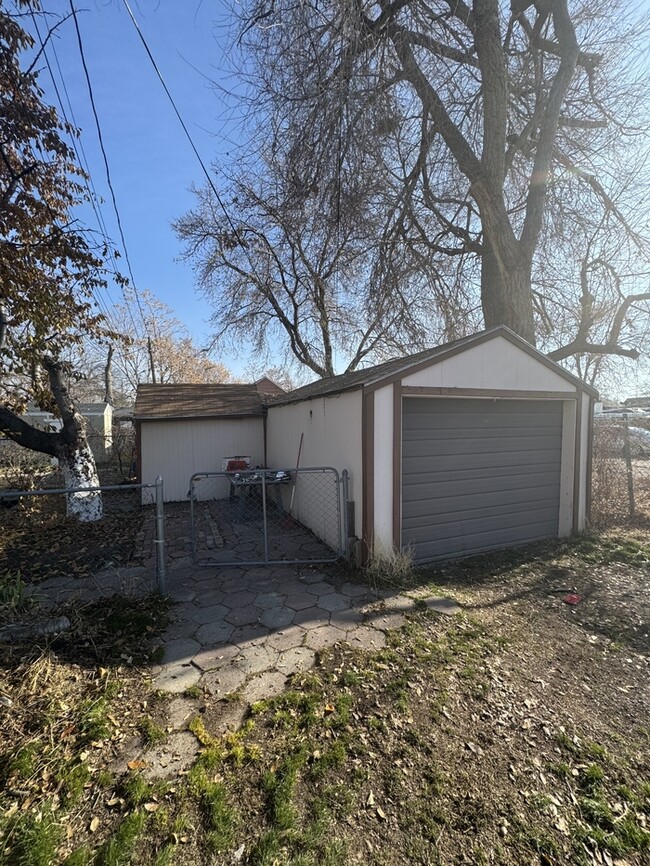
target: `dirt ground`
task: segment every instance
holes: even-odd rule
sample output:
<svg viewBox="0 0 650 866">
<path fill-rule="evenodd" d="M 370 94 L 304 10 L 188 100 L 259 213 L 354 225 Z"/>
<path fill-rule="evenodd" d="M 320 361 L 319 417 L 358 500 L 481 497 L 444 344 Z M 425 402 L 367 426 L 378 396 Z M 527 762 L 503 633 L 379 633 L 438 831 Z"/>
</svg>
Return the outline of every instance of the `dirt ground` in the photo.
<svg viewBox="0 0 650 866">
<path fill-rule="evenodd" d="M 149 782 L 145 760 L 117 770 L 113 759 L 126 740 L 163 741 L 174 704 L 150 688 L 155 655 L 147 654 L 165 620 L 165 610 L 145 602 L 109 600 L 75 613 L 72 635 L 49 646 L 0 649 L 0 694 L 12 702 L 0 708 L 0 861 L 1 866 L 77 866 L 242 864 L 246 866 L 498 864 L 505 866 L 641 865 L 650 863 L 650 536 L 643 530 L 617 531 L 485 556 L 411 575 L 402 591 L 417 599 L 415 608 L 381 651 L 366 655 L 342 644 L 322 654 L 311 673 L 295 676 L 284 694 L 253 706 L 242 728 L 225 737 L 210 728 L 216 697 L 193 690 L 181 698 L 193 709 L 188 726 L 200 752 L 194 765 L 169 779 Z M 463 606 L 463 614 L 447 617 L 429 610 L 422 599 L 433 592 L 451 596 Z M 329 578 L 335 584 L 351 576 L 333 568 Z"/>
</svg>

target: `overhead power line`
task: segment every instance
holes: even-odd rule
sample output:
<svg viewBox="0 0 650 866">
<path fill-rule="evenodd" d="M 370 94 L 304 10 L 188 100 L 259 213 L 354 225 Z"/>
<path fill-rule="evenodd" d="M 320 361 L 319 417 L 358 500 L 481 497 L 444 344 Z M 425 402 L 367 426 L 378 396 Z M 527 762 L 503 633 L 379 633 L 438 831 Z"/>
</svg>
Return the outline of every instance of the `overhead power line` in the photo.
<svg viewBox="0 0 650 866">
<path fill-rule="evenodd" d="M 231 228 L 233 233 L 244 250 L 247 249 L 241 238 L 240 234 L 231 217 L 202 158 L 171 94 L 146 40 L 130 7 L 128 0 L 122 1 L 151 63 L 189 143 L 196 157 L 209 185 Z M 255 267 L 247 250 L 246 254 L 254 273 Z"/>
<path fill-rule="evenodd" d="M 90 102 L 98 136 L 99 144 L 104 163 L 107 181 L 110 192 L 125 259 L 136 301 L 145 330 L 147 330 L 147 325 L 131 264 L 116 197 L 112 181 L 109 163 L 106 151 L 89 72 L 85 56 L 81 34 L 77 18 L 77 11 L 74 6 L 73 0 L 68 0 L 74 22 L 81 61 L 88 90 Z"/>
</svg>

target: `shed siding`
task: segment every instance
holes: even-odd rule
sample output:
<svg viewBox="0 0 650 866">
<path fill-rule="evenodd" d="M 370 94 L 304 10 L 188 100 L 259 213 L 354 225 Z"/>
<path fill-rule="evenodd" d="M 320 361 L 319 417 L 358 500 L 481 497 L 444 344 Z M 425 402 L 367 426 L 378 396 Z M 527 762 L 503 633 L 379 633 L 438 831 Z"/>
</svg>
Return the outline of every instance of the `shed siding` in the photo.
<svg viewBox="0 0 650 866">
<path fill-rule="evenodd" d="M 267 462 L 270 467 L 292 469 L 296 464 L 301 434 L 304 434 L 300 463 L 302 467 L 331 466 L 340 471 L 347 469 L 349 473 L 349 494 L 355 505 L 356 534 L 361 534 L 362 456 L 361 390 L 330 397 L 322 397 L 291 404 L 269 407 L 267 425 Z M 319 534 L 316 516 L 311 517 L 305 512 L 299 518 Z M 333 547 L 335 539 L 329 537 L 324 540 Z"/>
<path fill-rule="evenodd" d="M 263 419 L 259 417 L 247 418 L 219 419 L 196 419 L 173 421 L 141 421 L 142 482 L 153 482 L 159 474 L 163 477 L 165 501 L 186 501 L 190 478 L 195 472 L 220 471 L 222 457 L 237 455 L 250 455 L 253 465 L 262 464 L 264 459 L 264 442 Z M 228 494 L 227 484 L 207 480 L 196 485 L 196 494 L 199 499 L 219 498 Z"/>
<path fill-rule="evenodd" d="M 470 348 L 463 352 L 404 378 L 402 383 L 407 386 L 478 388 L 493 390 L 550 391 L 561 391 L 575 394 L 576 388 L 572 383 L 550 369 L 502 337 L 496 337 L 491 340 Z"/>
</svg>

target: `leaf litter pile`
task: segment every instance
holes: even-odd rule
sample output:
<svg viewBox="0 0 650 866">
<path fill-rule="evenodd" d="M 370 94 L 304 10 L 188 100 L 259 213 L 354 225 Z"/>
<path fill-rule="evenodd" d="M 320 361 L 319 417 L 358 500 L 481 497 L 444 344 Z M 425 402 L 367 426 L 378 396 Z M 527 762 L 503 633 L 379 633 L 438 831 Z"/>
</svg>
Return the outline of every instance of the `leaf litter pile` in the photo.
<svg viewBox="0 0 650 866">
<path fill-rule="evenodd" d="M 33 583 L 61 576 L 83 577 L 109 567 L 129 563 L 137 553 L 136 542 L 147 509 L 143 510 L 138 499 L 138 491 L 126 490 L 103 494 L 105 514 L 101 521 L 90 523 L 82 523 L 66 516 L 64 496 L 60 495 L 24 497 L 15 507 L 1 509 L 2 532 L 0 539 L 0 575 L 7 572 L 27 576 Z"/>
<path fill-rule="evenodd" d="M 155 659 L 147 656 L 165 622 L 166 608 L 154 600 L 109 600 L 81 610 L 70 634 L 38 649 L 3 650 L 0 690 L 12 703 L 0 707 L 0 865 L 5 866 L 78 866 L 240 864 L 255 866 L 367 864 L 495 864 L 640 866 L 650 862 L 650 698 L 648 691 L 648 593 L 650 549 L 642 535 L 619 533 L 485 557 L 419 574 L 407 591 L 417 599 L 437 587 L 463 604 L 463 614 L 445 618 L 418 602 L 402 628 L 389 633 L 388 647 L 368 655 L 341 644 L 321 655 L 313 671 L 293 676 L 282 695 L 253 705 L 242 727 L 224 736 L 212 727 L 218 697 L 195 687 L 176 699 L 150 691 Z M 150 778 L 148 752 L 172 735 L 171 712 L 174 700 L 191 709 L 184 724 L 199 753 L 194 763 L 168 778 Z M 565 590 L 575 590 L 582 600 L 575 606 L 564 603 Z M 140 744 L 130 759 L 124 743 Z"/>
</svg>

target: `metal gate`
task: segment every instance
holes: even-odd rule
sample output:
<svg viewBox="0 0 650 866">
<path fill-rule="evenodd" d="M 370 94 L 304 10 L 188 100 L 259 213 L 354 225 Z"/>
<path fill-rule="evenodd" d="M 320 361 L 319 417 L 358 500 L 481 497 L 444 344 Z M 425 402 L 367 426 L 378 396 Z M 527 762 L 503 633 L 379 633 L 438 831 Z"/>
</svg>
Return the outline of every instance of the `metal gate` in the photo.
<svg viewBox="0 0 650 866">
<path fill-rule="evenodd" d="M 344 524 L 347 510 L 342 504 L 347 501 L 347 470 L 340 473 L 332 467 L 311 467 L 288 470 L 253 469 L 235 472 L 221 471 L 198 472 L 191 476 L 189 488 L 192 555 L 197 565 L 220 566 L 330 562 L 337 560 L 344 553 L 343 540 L 347 534 Z"/>
</svg>

